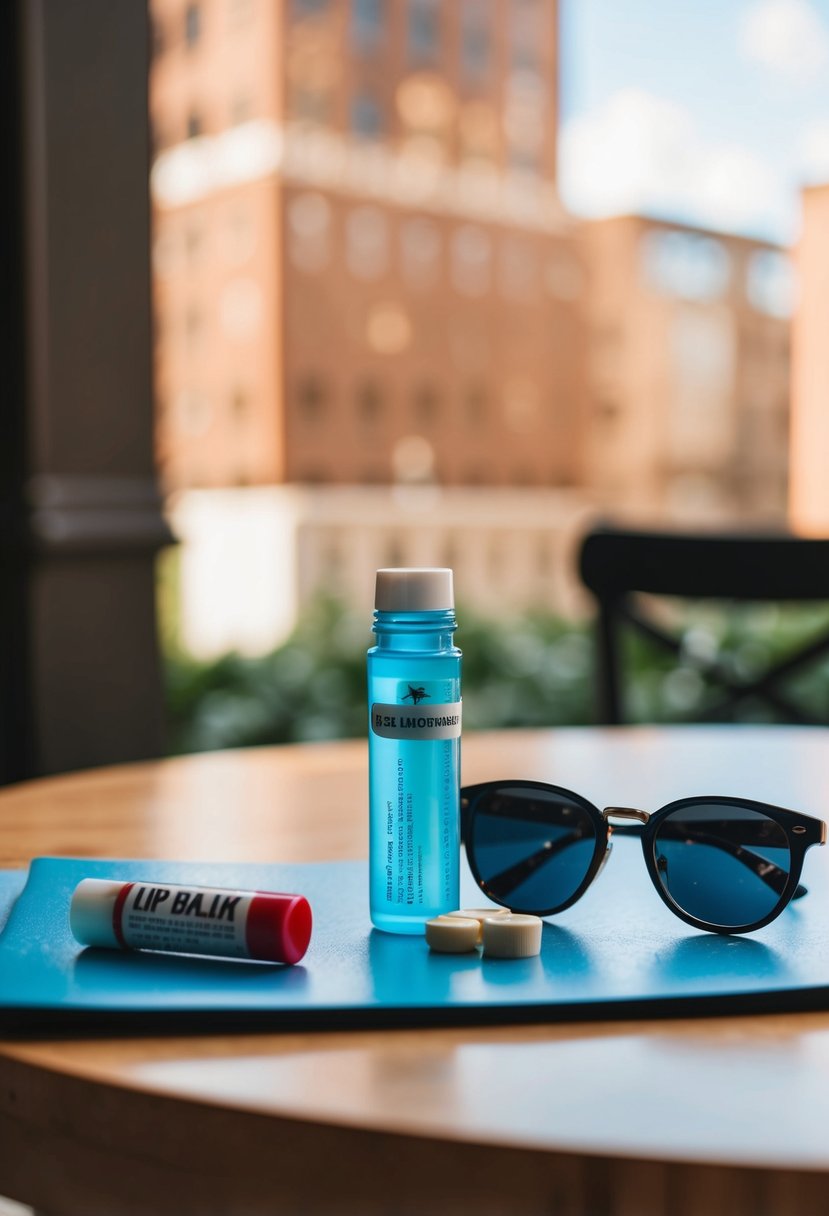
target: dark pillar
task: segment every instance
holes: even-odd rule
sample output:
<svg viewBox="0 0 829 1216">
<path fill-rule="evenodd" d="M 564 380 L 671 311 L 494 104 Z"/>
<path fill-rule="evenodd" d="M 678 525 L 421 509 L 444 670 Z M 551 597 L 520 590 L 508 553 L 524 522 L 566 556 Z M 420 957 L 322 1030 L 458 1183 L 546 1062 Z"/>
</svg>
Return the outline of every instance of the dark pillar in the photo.
<svg viewBox="0 0 829 1216">
<path fill-rule="evenodd" d="M 171 539 L 163 521 L 153 465 L 152 434 L 148 84 L 149 27 L 146 5 L 136 0 L 11 0 L 0 8 L 0 41 L 4 45 L 3 105 L 11 120 L 4 190 L 10 191 L 9 289 L 14 322 L 1 341 L 9 398 L 3 409 L 9 427 L 0 462 L 0 644 L 6 678 L 0 679 L 0 780 L 159 755 L 163 750 L 161 678 L 155 624 L 154 571 L 157 550 Z"/>
</svg>

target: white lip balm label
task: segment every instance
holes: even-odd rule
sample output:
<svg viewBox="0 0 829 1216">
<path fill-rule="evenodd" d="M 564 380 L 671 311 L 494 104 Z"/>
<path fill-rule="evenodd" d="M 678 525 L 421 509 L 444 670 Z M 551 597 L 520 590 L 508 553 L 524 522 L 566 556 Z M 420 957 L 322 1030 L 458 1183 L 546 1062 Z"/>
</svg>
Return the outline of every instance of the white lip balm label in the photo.
<svg viewBox="0 0 829 1216">
<path fill-rule="evenodd" d="M 122 945 L 136 949 L 150 949 L 170 952 L 219 954 L 230 957 L 249 958 L 245 935 L 247 914 L 254 895 L 235 890 L 135 883 L 124 887 L 113 910 L 113 930 Z"/>
<path fill-rule="evenodd" d="M 371 724 L 373 733 L 383 738 L 421 740 L 445 740 L 459 738 L 461 734 L 461 719 L 462 701 L 431 705 L 427 708 L 421 705 L 414 707 L 400 704 L 372 703 Z"/>
</svg>

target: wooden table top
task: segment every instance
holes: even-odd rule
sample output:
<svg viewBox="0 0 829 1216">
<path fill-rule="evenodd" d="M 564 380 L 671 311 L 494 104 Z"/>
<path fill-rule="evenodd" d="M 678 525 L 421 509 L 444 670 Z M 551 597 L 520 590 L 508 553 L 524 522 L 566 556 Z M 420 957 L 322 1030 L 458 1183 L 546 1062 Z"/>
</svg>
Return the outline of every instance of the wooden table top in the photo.
<svg viewBox="0 0 829 1216">
<path fill-rule="evenodd" d="M 767 1016 L 446 1029 L 2 1042 L 0 1046 L 0 1192 L 53 1213 L 333 1213 L 578 1213 L 653 1216 L 735 1213 L 806 1216 L 829 1209 L 829 1012 Z M 207 754 L 47 779 L 0 791 L 0 867 L 23 867 L 35 855 L 286 862 L 362 858 L 367 853 L 366 752 L 362 741 Z M 815 728 L 688 727 L 519 731 L 464 736 L 464 781 L 520 776 L 557 781 L 598 802 L 651 807 L 700 790 L 759 798 L 829 818 L 829 732 Z"/>
</svg>

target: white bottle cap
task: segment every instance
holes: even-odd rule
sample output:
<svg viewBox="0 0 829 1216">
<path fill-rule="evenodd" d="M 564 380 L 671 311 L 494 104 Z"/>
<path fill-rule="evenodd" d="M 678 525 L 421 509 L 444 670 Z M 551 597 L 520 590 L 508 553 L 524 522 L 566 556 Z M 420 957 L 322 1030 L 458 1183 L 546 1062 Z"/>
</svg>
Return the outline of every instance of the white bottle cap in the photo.
<svg viewBox="0 0 829 1216">
<path fill-rule="evenodd" d="M 71 900 L 70 913 L 70 928 L 75 938 L 83 945 L 113 948 L 119 945 L 114 929 L 113 912 L 118 895 L 125 884 L 121 881 L 84 879 L 76 887 Z"/>
<path fill-rule="evenodd" d="M 454 609 L 453 572 L 448 568 L 386 568 L 377 571 L 376 582 L 375 607 L 377 611 L 445 611 Z"/>
</svg>

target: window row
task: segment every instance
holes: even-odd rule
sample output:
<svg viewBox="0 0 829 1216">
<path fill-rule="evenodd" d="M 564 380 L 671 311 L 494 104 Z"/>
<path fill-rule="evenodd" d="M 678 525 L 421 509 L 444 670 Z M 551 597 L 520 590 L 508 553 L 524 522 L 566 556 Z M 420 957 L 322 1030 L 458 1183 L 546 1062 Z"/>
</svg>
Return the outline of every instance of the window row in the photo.
<svg viewBox="0 0 829 1216">
<path fill-rule="evenodd" d="M 205 5 L 195 0 L 191 0 L 174 20 L 162 19 L 158 12 L 152 12 L 153 54 L 156 59 L 178 46 L 182 46 L 188 51 L 192 51 L 203 42 L 205 30 Z M 224 12 L 222 16 L 221 33 L 231 32 L 250 25 L 262 3 L 270 0 L 224 0 Z"/>
<path fill-rule="evenodd" d="M 657 230 L 646 233 L 641 242 L 641 260 L 645 279 L 659 291 L 685 299 L 709 302 L 724 297 L 730 290 L 738 272 L 734 256 L 723 242 L 712 236 L 681 231 Z M 742 287 L 745 299 L 756 311 L 782 319 L 790 317 L 793 311 L 795 292 L 795 277 L 791 258 L 780 249 L 756 249 L 746 257 Z"/>
<path fill-rule="evenodd" d="M 556 468 L 540 468 L 524 464 L 511 464 L 504 462 L 497 466 L 482 462 L 464 464 L 449 477 L 438 466 L 427 476 L 399 476 L 394 468 L 384 464 L 366 464 L 354 468 L 353 475 L 349 473 L 348 482 L 361 485 L 452 486 L 475 488 L 497 487 L 502 488 L 533 489 L 568 488 L 574 484 L 573 479 Z M 310 461 L 299 464 L 292 479 L 304 484 L 322 485 L 342 483 L 341 468 Z"/>
<path fill-rule="evenodd" d="M 498 34 L 494 23 L 499 10 L 495 0 L 459 0 L 459 66 L 461 78 L 473 84 L 486 79 L 494 68 Z M 433 67 L 445 61 L 450 41 L 449 30 L 455 16 L 448 3 L 437 0 L 407 0 L 403 30 L 406 59 L 411 67 Z M 532 69 L 538 66 L 540 49 L 549 37 L 552 12 L 548 0 L 510 0 L 507 18 L 506 39 L 511 65 L 516 69 Z M 360 56 L 374 56 L 388 51 L 392 34 L 391 7 L 386 0 L 350 0 L 348 19 L 349 36 L 352 52 Z M 292 15 L 295 21 L 323 18 L 338 7 L 337 0 L 292 0 Z"/>
<path fill-rule="evenodd" d="M 469 384 L 464 390 L 448 389 L 428 380 L 415 380 L 402 395 L 377 379 L 368 377 L 357 382 L 345 403 L 322 374 L 312 372 L 297 379 L 293 403 L 300 421 L 310 429 L 328 425 L 346 409 L 359 426 L 368 431 L 390 422 L 398 425 L 402 422 L 427 432 L 452 420 L 483 439 L 488 428 L 504 428 L 516 434 L 533 434 L 542 425 L 561 418 L 564 404 L 560 394 L 553 391 L 545 405 L 545 394 L 532 379 L 509 379 L 494 392 L 482 384 Z M 411 458 L 415 459 L 431 446 L 421 435 L 411 436 Z"/>
<path fill-rule="evenodd" d="M 447 82 L 439 77 L 414 74 L 401 79 L 392 98 L 361 83 L 345 100 L 345 129 L 353 139 L 367 143 L 397 141 L 396 148 L 409 157 L 446 162 L 457 159 L 461 164 L 497 167 L 502 164 L 514 169 L 540 173 L 544 170 L 547 139 L 553 120 L 549 104 L 547 85 L 540 74 L 508 78 L 501 105 L 482 98 L 460 100 Z M 295 73 L 290 84 L 288 112 L 290 120 L 307 125 L 339 129 L 343 122 L 338 109 L 339 102 L 334 80 L 316 79 L 313 73 Z"/>
<path fill-rule="evenodd" d="M 388 212 L 375 205 L 353 207 L 345 216 L 342 232 L 336 230 L 333 208 L 324 194 L 306 191 L 291 198 L 287 208 L 288 246 L 290 259 L 298 269 L 311 273 L 325 270 L 343 245 L 346 268 L 356 278 L 371 282 L 398 270 L 407 284 L 415 288 L 435 287 L 447 271 L 453 287 L 464 296 L 483 297 L 497 289 L 510 299 L 529 299 L 543 288 L 552 297 L 566 302 L 578 299 L 585 285 L 581 266 L 574 255 L 562 249 L 546 259 L 539 258 L 537 242 L 516 233 L 494 233 L 480 225 L 465 223 L 445 234 L 437 222 L 421 215 L 395 223 Z"/>
<path fill-rule="evenodd" d="M 473 84 L 487 79 L 494 66 L 497 37 L 495 26 L 496 0 L 460 0 L 459 23 L 459 66 L 461 78 Z M 444 59 L 449 41 L 448 4 L 441 5 L 440 0 L 407 0 L 404 29 L 406 60 L 412 68 L 434 67 Z M 510 66 L 515 71 L 537 71 L 540 64 L 540 50 L 552 33 L 551 23 L 552 11 L 547 0 L 510 0 L 506 38 Z M 363 57 L 387 52 L 391 34 L 390 7 L 385 0 L 350 0 L 348 20 L 351 51 Z M 176 21 L 162 20 L 156 13 L 153 22 L 153 51 L 157 58 L 179 44 L 192 51 L 204 40 L 206 6 L 196 0 L 191 0 Z M 226 0 L 221 33 L 251 25 L 264 0 Z M 336 10 L 342 0 L 291 0 L 291 14 L 294 21 L 317 20 Z"/>
<path fill-rule="evenodd" d="M 159 420 L 167 427 L 181 435 L 193 439 L 206 435 L 221 417 L 223 421 L 229 419 L 234 426 L 243 427 L 253 415 L 254 399 L 251 391 L 240 384 L 230 389 L 224 398 L 218 401 L 205 391 L 191 388 L 183 388 L 176 393 L 169 405 L 162 400 L 157 402 L 156 409 Z"/>
<path fill-rule="evenodd" d="M 157 156 L 166 149 L 172 147 L 185 140 L 195 140 L 209 133 L 208 128 L 203 112 L 196 108 L 189 108 L 183 120 L 183 125 L 177 127 L 167 121 L 161 122 L 157 116 L 153 121 L 151 131 L 153 156 Z M 228 99 L 224 130 L 241 125 L 254 119 L 257 113 L 254 98 L 246 91 L 240 91 Z"/>
<path fill-rule="evenodd" d="M 259 283 L 252 278 L 240 277 L 228 281 L 216 295 L 205 304 L 197 300 L 192 301 L 176 314 L 172 309 L 159 311 L 157 330 L 157 337 L 172 346 L 177 346 L 186 354 L 202 356 L 209 341 L 214 340 L 218 334 L 235 343 L 249 343 L 260 337 L 265 328 L 266 301 Z"/>
<path fill-rule="evenodd" d="M 220 261 L 232 267 L 241 267 L 248 264 L 256 251 L 258 236 L 255 210 L 243 200 L 229 204 L 212 220 L 207 211 L 194 208 L 179 217 L 168 216 L 158 220 L 153 245 L 153 269 L 162 279 L 184 270 L 197 270 Z"/>
</svg>

